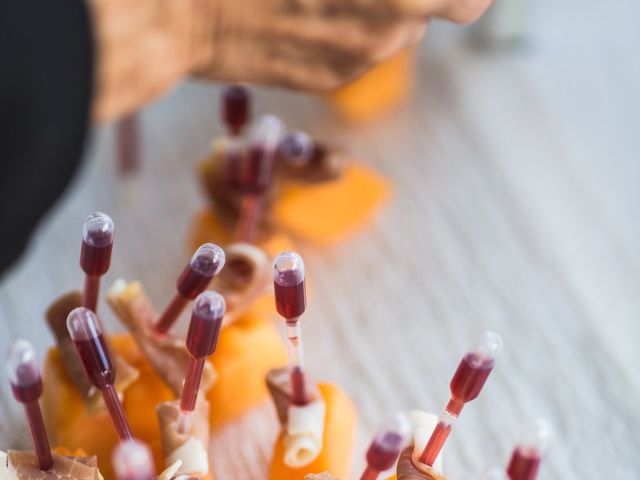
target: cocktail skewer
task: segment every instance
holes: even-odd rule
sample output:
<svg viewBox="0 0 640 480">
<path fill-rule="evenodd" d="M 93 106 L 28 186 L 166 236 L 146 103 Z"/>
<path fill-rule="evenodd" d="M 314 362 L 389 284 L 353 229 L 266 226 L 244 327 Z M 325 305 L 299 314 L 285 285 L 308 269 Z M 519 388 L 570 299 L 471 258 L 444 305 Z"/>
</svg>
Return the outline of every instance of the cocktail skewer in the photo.
<svg viewBox="0 0 640 480">
<path fill-rule="evenodd" d="M 501 353 L 503 344 L 500 335 L 487 330 L 471 347 L 461 361 L 450 383 L 451 397 L 443 413 L 419 459 L 423 463 L 429 466 L 433 465 L 452 428 L 454 422 L 458 417 L 466 403 L 472 401 L 478 396 L 494 366 L 497 356 Z"/>
<path fill-rule="evenodd" d="M 191 355 L 182 392 L 180 403 L 180 414 L 178 422 L 178 432 L 187 433 L 191 425 L 191 415 L 195 408 L 203 370 L 207 358 L 215 351 L 225 311 L 225 301 L 221 295 L 213 291 L 205 291 L 198 296 L 195 301 L 186 341 L 187 348 Z"/>
<path fill-rule="evenodd" d="M 83 227 L 82 242 L 80 260 L 80 265 L 85 274 L 85 279 L 83 295 L 83 306 L 95 312 L 96 311 L 100 284 L 100 279 L 108 270 L 110 266 L 111 257 L 114 234 L 114 225 L 112 219 L 106 214 L 99 212 L 94 212 L 87 217 Z"/>
<path fill-rule="evenodd" d="M 112 363 L 107 345 L 104 339 L 102 329 L 98 319 L 94 312 L 84 307 L 80 307 L 71 311 L 67 318 L 67 328 L 71 337 L 74 342 L 86 372 L 93 385 L 100 390 L 117 433 L 120 440 L 130 440 L 132 436 L 131 430 L 114 386 L 115 376 L 115 369 Z"/>
<path fill-rule="evenodd" d="M 53 464 L 53 459 L 39 403 L 39 399 L 43 390 L 43 385 L 34 348 L 30 343 L 24 340 L 17 340 L 11 347 L 7 360 L 7 370 L 13 394 L 16 400 L 23 404 L 28 420 L 39 470 L 48 470 Z"/>
<path fill-rule="evenodd" d="M 240 136 L 250 120 L 250 108 L 251 96 L 247 87 L 240 84 L 235 84 L 223 88 L 222 94 L 221 111 L 221 117 L 227 129 L 228 136 L 232 138 Z"/>
<path fill-rule="evenodd" d="M 390 469 L 395 463 L 403 448 L 408 442 L 411 432 L 411 423 L 405 414 L 401 413 L 397 413 L 386 419 L 380 426 L 366 454 L 367 466 L 359 480 L 376 480 L 380 473 Z"/>
<path fill-rule="evenodd" d="M 542 459 L 546 453 L 551 436 L 551 427 L 545 420 L 538 418 L 525 427 L 510 459 L 507 469 L 507 474 L 511 480 L 535 480 Z"/>
<path fill-rule="evenodd" d="M 265 194 L 271 185 L 275 165 L 276 151 L 283 129 L 282 123 L 277 117 L 270 115 L 263 115 L 251 130 L 248 141 L 248 148 L 239 159 L 235 160 L 235 164 L 231 170 L 232 185 L 243 194 L 235 240 L 249 242 L 254 240 L 256 229 L 259 223 Z"/>
<path fill-rule="evenodd" d="M 292 402 L 296 405 L 305 405 L 308 401 L 304 368 L 304 358 L 301 334 L 300 318 L 306 308 L 305 270 L 302 258 L 296 252 L 283 252 L 276 257 L 273 263 L 273 275 L 276 309 L 286 322 L 287 349 L 292 389 Z"/>
<path fill-rule="evenodd" d="M 160 316 L 153 328 L 157 334 L 164 335 L 173 325 L 189 301 L 194 299 L 205 290 L 211 281 L 222 269 L 225 263 L 225 254 L 223 249 L 217 245 L 210 243 L 205 243 L 198 248 L 178 278 L 176 284 L 177 291 L 172 299 Z"/>
</svg>

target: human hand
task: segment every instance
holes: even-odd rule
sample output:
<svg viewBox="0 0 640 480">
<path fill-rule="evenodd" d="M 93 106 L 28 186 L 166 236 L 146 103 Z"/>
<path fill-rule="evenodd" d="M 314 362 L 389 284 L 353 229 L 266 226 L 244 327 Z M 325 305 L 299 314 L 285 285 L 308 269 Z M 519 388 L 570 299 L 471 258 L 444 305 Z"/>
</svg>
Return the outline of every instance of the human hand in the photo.
<svg viewBox="0 0 640 480">
<path fill-rule="evenodd" d="M 458 22 L 473 21 L 484 12 L 493 0 L 247 0 L 241 1 L 219 0 L 219 23 L 215 31 L 213 57 L 195 73 L 208 78 L 233 82 L 242 81 L 275 85 L 304 90 L 329 90 L 340 86 L 402 48 L 419 41 L 425 30 L 427 21 L 434 16 Z"/>
<path fill-rule="evenodd" d="M 164 92 L 187 74 L 219 81 L 237 82 L 241 81 L 315 91 L 329 90 L 340 86 L 400 49 L 418 41 L 423 36 L 428 19 L 437 17 L 461 23 L 474 20 L 484 12 L 492 0 L 92 0 L 95 21 L 98 64 L 94 116 L 98 120 L 109 120 L 135 109 Z"/>
</svg>

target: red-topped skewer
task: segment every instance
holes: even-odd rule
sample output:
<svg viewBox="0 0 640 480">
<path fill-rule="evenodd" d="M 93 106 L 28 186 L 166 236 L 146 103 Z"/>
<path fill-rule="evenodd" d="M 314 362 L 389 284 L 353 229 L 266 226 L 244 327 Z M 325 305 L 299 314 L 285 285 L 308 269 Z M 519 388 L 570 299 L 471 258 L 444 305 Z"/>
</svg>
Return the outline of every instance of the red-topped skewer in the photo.
<svg viewBox="0 0 640 480">
<path fill-rule="evenodd" d="M 153 456 L 150 448 L 144 443 L 135 439 L 120 442 L 114 450 L 112 457 L 112 464 L 117 480 L 154 480 L 156 477 Z"/>
<path fill-rule="evenodd" d="M 100 279 L 108 270 L 110 266 L 111 257 L 114 234 L 114 225 L 112 219 L 106 214 L 99 212 L 94 212 L 87 217 L 83 227 L 82 242 L 80 258 L 80 265 L 85 274 L 85 279 L 83 295 L 83 306 L 95 312 L 96 311 L 100 284 Z"/>
<path fill-rule="evenodd" d="M 507 469 L 507 474 L 511 480 L 535 480 L 541 461 L 547 450 L 552 433 L 550 425 L 544 419 L 538 418 L 525 427 L 515 448 L 510 459 Z"/>
<path fill-rule="evenodd" d="M 225 86 L 222 91 L 221 114 L 222 119 L 227 129 L 229 137 L 237 137 L 241 135 L 244 129 L 250 120 L 250 104 L 251 98 L 249 90 L 246 86 L 239 84 Z"/>
<path fill-rule="evenodd" d="M 244 154 L 244 149 L 243 134 L 250 121 L 250 102 L 251 98 L 248 88 L 239 84 L 223 87 L 221 98 L 221 118 L 226 128 L 225 169 L 230 184 L 234 185 L 234 176 L 236 175 Z"/>
<path fill-rule="evenodd" d="M 207 357 L 215 351 L 225 311 L 225 301 L 221 295 L 213 291 L 205 291 L 198 296 L 195 301 L 186 341 L 187 348 L 191 355 L 182 392 L 180 404 L 180 417 L 178 423 L 178 430 L 182 433 L 188 432 L 191 422 L 191 415 L 195 408 L 203 370 Z"/>
<path fill-rule="evenodd" d="M 307 405 L 308 400 L 304 370 L 304 358 L 301 334 L 300 318 L 306 308 L 305 272 L 304 263 L 301 257 L 295 252 L 283 252 L 276 257 L 273 263 L 273 277 L 276 308 L 278 312 L 286 321 L 287 348 L 292 390 L 292 402 L 296 405 Z"/>
<path fill-rule="evenodd" d="M 401 413 L 397 413 L 382 422 L 375 436 L 366 453 L 367 466 L 359 480 L 376 480 L 380 473 L 390 469 L 395 463 L 403 448 L 407 445 L 411 432 L 411 423 L 405 414 Z"/>
<path fill-rule="evenodd" d="M 140 149 L 141 145 L 140 138 L 140 119 L 137 113 L 130 113 L 119 120 L 116 125 L 118 172 L 123 177 L 133 174 L 140 166 L 141 154 Z"/>
<path fill-rule="evenodd" d="M 433 465 L 452 428 L 454 422 L 461 412 L 465 404 L 477 398 L 494 366 L 495 361 L 501 352 L 503 344 L 500 335 L 490 331 L 485 331 L 480 338 L 476 340 L 461 361 L 450 382 L 451 397 L 443 413 L 419 459 L 423 463 L 429 466 Z"/>
<path fill-rule="evenodd" d="M 98 319 L 94 312 L 84 307 L 80 307 L 71 311 L 67 318 L 67 328 L 71 338 L 74 342 L 86 372 L 92 384 L 100 390 L 117 433 L 120 440 L 130 440 L 133 436 L 114 386 L 115 376 L 115 368 L 112 363 L 107 345 L 104 339 L 102 330 Z"/>
<path fill-rule="evenodd" d="M 285 134 L 278 146 L 278 154 L 283 161 L 293 166 L 302 166 L 308 163 L 313 156 L 315 147 L 313 139 L 307 134 L 301 131 L 293 131 Z"/>
<path fill-rule="evenodd" d="M 160 316 L 154 327 L 155 332 L 160 335 L 164 335 L 173 325 L 189 301 L 194 299 L 205 290 L 211 281 L 222 269 L 225 263 L 225 254 L 223 249 L 217 245 L 210 243 L 205 243 L 198 248 L 178 278 L 176 284 L 177 291 L 173 298 Z"/>
<path fill-rule="evenodd" d="M 241 241 L 251 242 L 254 238 L 262 207 L 262 200 L 272 182 L 277 147 L 283 131 L 282 122 L 276 117 L 272 115 L 263 115 L 257 122 L 250 131 L 247 150 L 238 158 L 230 159 L 229 174 L 231 186 L 243 195 L 236 234 L 236 240 Z"/>
<path fill-rule="evenodd" d="M 43 386 L 34 348 L 30 343 L 24 340 L 18 340 L 11 346 L 7 360 L 8 375 L 14 397 L 18 402 L 22 403 L 29 423 L 34 449 L 39 469 L 47 471 L 53 464 L 53 459 L 39 403 L 39 399 L 43 390 Z"/>
</svg>

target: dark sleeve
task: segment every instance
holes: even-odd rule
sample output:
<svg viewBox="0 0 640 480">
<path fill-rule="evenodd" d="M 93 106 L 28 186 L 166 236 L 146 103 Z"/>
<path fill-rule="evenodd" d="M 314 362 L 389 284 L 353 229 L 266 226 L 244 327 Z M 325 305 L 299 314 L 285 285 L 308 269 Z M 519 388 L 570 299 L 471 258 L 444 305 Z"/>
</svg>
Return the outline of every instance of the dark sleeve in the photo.
<svg viewBox="0 0 640 480">
<path fill-rule="evenodd" d="M 79 165 L 90 120 L 90 105 L 93 83 L 93 42 L 87 0 L 0 0 L 0 277 L 25 249 L 37 223 L 61 194 Z"/>
</svg>

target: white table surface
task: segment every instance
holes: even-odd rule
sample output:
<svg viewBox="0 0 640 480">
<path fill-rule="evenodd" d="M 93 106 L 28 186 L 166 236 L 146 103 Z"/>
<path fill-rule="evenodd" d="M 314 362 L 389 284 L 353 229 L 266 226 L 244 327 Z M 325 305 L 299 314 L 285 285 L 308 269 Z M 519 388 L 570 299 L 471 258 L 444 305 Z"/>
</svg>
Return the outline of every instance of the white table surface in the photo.
<svg viewBox="0 0 640 480">
<path fill-rule="evenodd" d="M 377 422 L 390 411 L 417 407 L 439 412 L 448 397 L 448 382 L 470 337 L 488 327 L 503 334 L 506 350 L 481 397 L 465 409 L 446 447 L 446 467 L 450 479 L 470 479 L 489 466 L 505 463 L 522 422 L 533 415 L 546 415 L 557 431 L 540 479 L 640 479 L 640 348 L 640 282 L 639 161 L 640 60 L 639 5 L 634 1 L 606 2 L 567 0 L 560 5 L 546 0 L 531 9 L 530 49 L 521 53 L 487 52 L 472 48 L 458 29 L 435 24 L 420 52 L 418 91 L 410 103 L 370 126 L 353 127 L 340 122 L 319 100 L 280 91 L 260 89 L 256 111 L 278 113 L 285 122 L 344 145 L 395 182 L 394 199 L 369 228 L 331 251 L 302 246 L 314 293 L 304 323 L 309 367 L 314 376 L 339 381 L 354 399 L 361 417 L 356 464 L 360 469 L 365 446 Z M 79 285 L 79 230 L 84 217 L 94 209 L 109 212 L 117 223 L 117 246 L 105 284 L 118 277 L 141 278 L 154 303 L 161 305 L 172 292 L 174 279 L 186 259 L 185 236 L 192 214 L 204 204 L 192 168 L 220 128 L 217 118 L 217 88 L 191 82 L 143 111 L 144 163 L 141 175 L 123 187 L 114 172 L 113 128 L 97 130 L 81 174 L 42 225 L 24 260 L 0 285 L 0 350 L 5 352 L 10 339 L 26 336 L 43 352 L 53 341 L 42 321 L 44 309 L 55 295 Z M 254 463 L 253 472 L 264 472 L 268 441 L 233 460 L 228 458 L 240 430 L 255 436 L 262 427 L 268 440 L 275 432 L 270 415 L 255 411 L 244 425 L 230 428 L 215 440 L 218 478 L 238 478 L 237 461 Z M 28 446 L 25 421 L 10 395 L 4 368 L 0 372 L 0 448 Z M 120 328 L 110 312 L 104 320 L 112 331 Z"/>
</svg>

